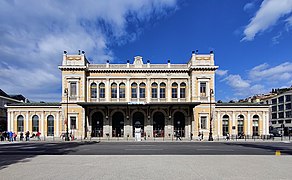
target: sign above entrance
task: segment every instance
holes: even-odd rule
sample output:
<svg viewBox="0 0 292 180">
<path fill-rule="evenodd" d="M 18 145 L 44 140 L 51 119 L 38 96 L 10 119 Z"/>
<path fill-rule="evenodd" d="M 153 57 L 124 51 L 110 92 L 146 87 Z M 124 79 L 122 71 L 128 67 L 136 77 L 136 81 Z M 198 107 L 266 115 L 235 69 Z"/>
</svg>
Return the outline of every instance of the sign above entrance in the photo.
<svg viewBox="0 0 292 180">
<path fill-rule="evenodd" d="M 140 104 L 144 105 L 147 104 L 143 101 L 141 102 L 137 102 L 133 101 L 134 102 L 128 102 L 129 105 L 136 105 Z"/>
</svg>

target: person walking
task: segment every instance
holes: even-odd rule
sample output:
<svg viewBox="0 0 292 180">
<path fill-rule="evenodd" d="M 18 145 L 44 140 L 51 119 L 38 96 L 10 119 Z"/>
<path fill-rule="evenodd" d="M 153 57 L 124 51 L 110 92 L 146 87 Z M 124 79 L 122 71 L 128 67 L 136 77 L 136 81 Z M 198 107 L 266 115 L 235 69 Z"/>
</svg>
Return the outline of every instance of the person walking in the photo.
<svg viewBox="0 0 292 180">
<path fill-rule="evenodd" d="M 20 134 L 20 141 L 23 141 L 24 136 L 22 131 Z"/>
<path fill-rule="evenodd" d="M 40 137 L 41 133 L 38 131 L 36 134 L 37 140 L 40 141 L 41 140 Z"/>
<path fill-rule="evenodd" d="M 7 134 L 9 134 L 9 141 L 12 142 L 13 142 L 13 132 L 11 131 Z"/>
<path fill-rule="evenodd" d="M 26 141 L 29 141 L 29 137 L 30 133 L 28 130 L 25 134 Z"/>
</svg>

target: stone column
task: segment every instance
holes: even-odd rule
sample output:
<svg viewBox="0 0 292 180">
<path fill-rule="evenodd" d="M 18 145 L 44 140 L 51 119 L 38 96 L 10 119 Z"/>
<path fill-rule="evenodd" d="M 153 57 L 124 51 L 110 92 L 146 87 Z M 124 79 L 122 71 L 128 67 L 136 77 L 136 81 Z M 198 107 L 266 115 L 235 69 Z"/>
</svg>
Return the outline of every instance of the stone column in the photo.
<svg viewBox="0 0 292 180">
<path fill-rule="evenodd" d="M 171 87 L 172 89 L 171 85 L 170 78 L 167 78 L 167 85 L 166 89 L 167 95 L 167 99 L 166 97 L 167 102 L 170 102 L 171 100 Z"/>
<path fill-rule="evenodd" d="M 44 124 L 45 119 L 43 118 L 45 118 L 44 115 L 44 111 L 42 111 L 41 118 L 41 135 L 42 133 L 45 137 Z"/>
<path fill-rule="evenodd" d="M 26 115 L 26 131 L 29 131 L 29 114 L 27 110 Z"/>
<path fill-rule="evenodd" d="M 237 129 L 235 130 L 234 131 L 233 126 L 237 126 L 236 125 L 236 123 L 235 118 L 236 120 L 235 113 L 236 112 L 232 111 L 232 119 L 233 117 L 232 122 L 232 131 L 233 135 L 234 135 L 238 134 L 235 132 L 238 130 L 237 127 L 234 127 Z"/>
<path fill-rule="evenodd" d="M 247 135 L 251 135 L 251 128 L 250 125 L 251 127 L 251 122 L 249 121 L 251 121 L 250 117 L 250 113 L 248 110 L 247 124 Z"/>
<path fill-rule="evenodd" d="M 131 90 L 130 79 L 128 78 L 127 77 L 126 86 L 125 92 L 126 90 L 125 94 L 126 92 L 126 101 L 129 102 L 130 102 L 130 98 L 131 94 L 130 92 Z"/>
<path fill-rule="evenodd" d="M 56 132 L 55 130 L 56 134 L 55 132 L 54 135 L 55 137 L 55 133 L 58 138 L 59 136 L 59 131 L 60 127 L 59 129 L 60 123 L 59 118 L 60 120 L 60 115 L 58 111 L 56 114 Z"/>
<path fill-rule="evenodd" d="M 110 100 L 110 85 L 109 78 L 106 79 L 105 87 L 105 91 L 106 93 L 105 98 L 106 96 L 106 102 L 109 102 Z"/>
<path fill-rule="evenodd" d="M 14 116 L 14 112 L 12 110 L 11 115 L 13 118 L 11 120 L 11 131 L 14 132 L 14 119 L 15 121 Z"/>
<path fill-rule="evenodd" d="M 151 100 L 151 87 L 150 78 L 147 78 L 147 83 L 146 90 L 147 94 L 145 95 L 147 95 L 146 100 L 146 102 L 150 102 Z"/>
<path fill-rule="evenodd" d="M 6 130 L 10 131 L 11 129 L 11 119 L 13 119 L 13 117 L 11 117 L 11 112 L 9 111 L 7 111 L 7 116 L 8 114 L 7 121 L 7 127 L 8 129 Z"/>
</svg>

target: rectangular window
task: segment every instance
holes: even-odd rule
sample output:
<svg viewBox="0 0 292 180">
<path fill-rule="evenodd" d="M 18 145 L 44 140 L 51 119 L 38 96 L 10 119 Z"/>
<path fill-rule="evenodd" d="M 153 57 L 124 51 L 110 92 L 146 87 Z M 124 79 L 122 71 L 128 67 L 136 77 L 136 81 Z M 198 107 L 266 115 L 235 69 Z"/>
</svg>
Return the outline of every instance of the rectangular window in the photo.
<svg viewBox="0 0 292 180">
<path fill-rule="evenodd" d="M 284 96 L 282 96 L 278 98 L 279 103 L 283 103 L 284 101 Z"/>
<path fill-rule="evenodd" d="M 291 95 L 287 95 L 285 96 L 286 102 L 290 102 L 291 100 Z"/>
<path fill-rule="evenodd" d="M 282 112 L 280 113 L 278 113 L 279 118 L 284 118 L 284 113 Z"/>
<path fill-rule="evenodd" d="M 112 88 L 111 91 L 111 98 L 117 98 L 117 88 Z"/>
<path fill-rule="evenodd" d="M 291 103 L 285 104 L 286 107 L 284 108 L 287 110 L 291 110 Z"/>
<path fill-rule="evenodd" d="M 75 82 L 70 82 L 70 95 L 71 97 L 75 97 L 77 94 L 77 83 Z"/>
<path fill-rule="evenodd" d="M 76 129 L 76 117 L 70 117 L 70 125 L 71 129 Z"/>
<path fill-rule="evenodd" d="M 200 82 L 200 96 L 206 96 L 206 82 Z"/>
<path fill-rule="evenodd" d="M 177 88 L 172 88 L 172 98 L 177 98 Z"/>
<path fill-rule="evenodd" d="M 207 129 L 207 117 L 205 116 L 201 116 L 201 129 Z"/>
<path fill-rule="evenodd" d="M 160 98 L 165 98 L 165 88 L 160 88 Z"/>
<path fill-rule="evenodd" d="M 152 98 L 157 98 L 157 88 L 155 87 L 153 88 L 152 89 Z"/>
<path fill-rule="evenodd" d="M 272 112 L 276 112 L 277 110 L 277 106 L 272 106 Z"/>
<path fill-rule="evenodd" d="M 277 99 L 272 99 L 272 104 L 277 104 Z"/>
<path fill-rule="evenodd" d="M 185 98 L 186 97 L 185 94 L 185 88 L 180 88 L 180 98 Z"/>
<path fill-rule="evenodd" d="M 272 119 L 277 119 L 277 113 L 272 113 Z"/>
<path fill-rule="evenodd" d="M 125 88 L 120 88 L 119 94 L 120 92 L 119 97 L 120 98 L 125 98 Z"/>
<path fill-rule="evenodd" d="M 140 98 L 145 98 L 145 88 L 140 88 L 140 93 L 139 91 L 140 95 Z"/>
<path fill-rule="evenodd" d="M 132 98 L 137 98 L 137 89 L 136 88 L 132 88 L 131 91 L 132 91 L 131 94 L 132 94 Z"/>
<path fill-rule="evenodd" d="M 97 88 L 95 87 L 96 88 L 91 88 L 91 98 L 96 98 L 97 96 Z"/>
<path fill-rule="evenodd" d="M 23 132 L 24 130 L 24 126 L 23 122 L 24 124 L 23 120 L 19 120 L 17 121 L 17 125 L 18 129 L 17 127 L 18 132 Z"/>
<path fill-rule="evenodd" d="M 276 124 L 278 122 L 276 121 L 272 121 L 272 124 Z"/>
<path fill-rule="evenodd" d="M 291 120 L 285 120 L 285 123 L 290 124 L 291 122 Z"/>
<path fill-rule="evenodd" d="M 291 111 L 287 111 L 289 112 L 286 112 L 286 118 L 291 118 L 292 116 L 292 112 Z"/>
<path fill-rule="evenodd" d="M 103 87 L 102 88 L 101 87 L 99 91 L 100 91 L 99 97 L 101 98 L 105 98 L 105 88 Z"/>
<path fill-rule="evenodd" d="M 284 109 L 284 105 L 282 104 L 283 105 L 278 105 L 278 109 L 279 111 L 283 111 Z"/>
</svg>

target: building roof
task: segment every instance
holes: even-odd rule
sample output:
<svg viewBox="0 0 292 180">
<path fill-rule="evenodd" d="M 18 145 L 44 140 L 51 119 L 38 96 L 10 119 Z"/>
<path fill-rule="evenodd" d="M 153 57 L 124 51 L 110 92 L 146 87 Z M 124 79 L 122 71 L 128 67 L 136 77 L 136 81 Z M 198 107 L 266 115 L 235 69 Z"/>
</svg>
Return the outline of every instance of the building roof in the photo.
<svg viewBox="0 0 292 180">
<path fill-rule="evenodd" d="M 2 96 L 10 98 L 11 97 L 7 94 L 1 89 L 0 90 L 0 96 Z"/>
<path fill-rule="evenodd" d="M 237 103 L 216 103 L 216 106 L 220 107 L 221 106 L 239 106 L 237 107 L 242 106 L 258 106 L 267 107 L 270 105 L 266 104 L 253 103 L 245 102 L 241 103 L 235 102 Z"/>
<path fill-rule="evenodd" d="M 8 104 L 7 107 L 14 106 L 61 106 L 61 103 L 57 102 L 34 102 L 30 103 L 18 103 Z"/>
</svg>

